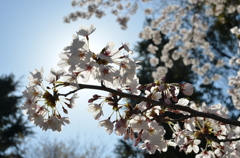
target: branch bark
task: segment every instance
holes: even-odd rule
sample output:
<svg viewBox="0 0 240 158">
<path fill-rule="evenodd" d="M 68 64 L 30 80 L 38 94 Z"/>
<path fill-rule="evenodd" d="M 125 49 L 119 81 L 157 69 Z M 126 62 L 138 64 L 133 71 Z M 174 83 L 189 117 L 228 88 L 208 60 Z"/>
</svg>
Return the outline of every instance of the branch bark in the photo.
<svg viewBox="0 0 240 158">
<path fill-rule="evenodd" d="M 224 118 L 217 115 L 216 114 L 208 113 L 197 111 L 189 107 L 180 105 L 172 104 L 166 104 L 166 103 L 162 101 L 158 101 L 152 100 L 148 98 L 141 96 L 134 95 L 126 93 L 121 92 L 104 86 L 91 85 L 85 84 L 78 84 L 79 88 L 70 92 L 66 94 L 59 94 L 59 96 L 65 96 L 65 97 L 82 89 L 91 89 L 104 91 L 116 94 L 117 95 L 122 97 L 123 98 L 133 99 L 150 103 L 155 106 L 157 105 L 160 106 L 171 109 L 175 110 L 179 110 L 184 111 L 190 113 L 192 117 L 202 117 L 216 120 L 217 121 L 222 122 L 222 123 L 231 125 L 240 126 L 240 121 Z M 69 83 L 65 83 L 61 85 L 70 85 Z"/>
</svg>

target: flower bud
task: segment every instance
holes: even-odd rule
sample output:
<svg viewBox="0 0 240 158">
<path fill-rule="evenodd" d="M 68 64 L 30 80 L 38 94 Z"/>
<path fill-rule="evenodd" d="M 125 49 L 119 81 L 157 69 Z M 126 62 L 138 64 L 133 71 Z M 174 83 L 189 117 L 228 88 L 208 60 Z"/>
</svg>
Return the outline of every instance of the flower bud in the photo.
<svg viewBox="0 0 240 158">
<path fill-rule="evenodd" d="M 88 103 L 91 103 L 95 101 L 96 100 L 92 98 L 88 100 Z"/>
<path fill-rule="evenodd" d="M 158 88 L 160 92 L 164 91 L 165 89 L 164 84 L 160 84 L 160 86 Z"/>
<path fill-rule="evenodd" d="M 184 83 L 186 84 L 183 84 L 182 89 L 182 93 L 183 91 L 184 95 L 191 96 L 193 94 L 194 88 L 192 85 L 193 84 L 188 83 Z"/>
<path fill-rule="evenodd" d="M 96 94 L 94 95 L 93 96 L 94 99 L 99 99 L 97 98 L 102 97 Z"/>
</svg>

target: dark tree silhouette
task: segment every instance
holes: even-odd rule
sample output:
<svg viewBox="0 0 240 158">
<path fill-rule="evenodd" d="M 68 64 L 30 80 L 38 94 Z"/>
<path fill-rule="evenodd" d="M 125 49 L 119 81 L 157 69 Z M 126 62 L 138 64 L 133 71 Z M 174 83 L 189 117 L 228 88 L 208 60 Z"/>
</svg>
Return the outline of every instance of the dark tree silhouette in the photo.
<svg viewBox="0 0 240 158">
<path fill-rule="evenodd" d="M 21 144 L 26 136 L 33 134 L 31 127 L 29 127 L 27 122 L 28 121 L 24 120 L 23 115 L 18 105 L 20 103 L 21 97 L 13 93 L 16 92 L 19 85 L 19 81 L 14 81 L 14 75 L 10 74 L 12 75 L 8 75 L 2 76 L 0 78 L 0 157 L 11 158 L 15 157 L 17 158 L 21 158 L 24 152 L 20 147 Z"/>
</svg>

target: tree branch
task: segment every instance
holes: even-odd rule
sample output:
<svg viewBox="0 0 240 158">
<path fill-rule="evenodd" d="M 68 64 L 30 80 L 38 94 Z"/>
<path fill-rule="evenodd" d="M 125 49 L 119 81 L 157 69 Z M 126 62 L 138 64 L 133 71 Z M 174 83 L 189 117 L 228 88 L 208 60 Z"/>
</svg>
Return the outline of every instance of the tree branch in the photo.
<svg viewBox="0 0 240 158">
<path fill-rule="evenodd" d="M 169 119 L 163 118 L 159 118 L 158 121 L 163 122 L 180 122 L 186 120 L 186 119 L 194 117 L 195 116 L 189 115 L 176 119 Z"/>
<path fill-rule="evenodd" d="M 104 91 L 108 92 L 113 93 L 122 97 L 123 98 L 125 98 L 137 100 L 146 102 L 151 103 L 151 104 L 156 106 L 157 105 L 167 108 L 175 110 L 179 110 L 184 111 L 190 113 L 192 117 L 201 117 L 213 119 L 222 123 L 231 125 L 240 126 L 240 121 L 238 121 L 221 117 L 215 114 L 202 112 L 194 110 L 189 107 L 180 105 L 172 104 L 166 104 L 166 103 L 162 101 L 158 101 L 152 100 L 148 98 L 141 96 L 134 95 L 126 93 L 121 92 L 104 86 L 91 85 L 85 84 L 78 84 L 79 88 L 76 90 L 74 90 L 66 94 L 59 94 L 59 96 L 65 96 L 65 97 L 71 94 L 72 93 L 74 93 L 79 90 L 84 89 L 92 89 Z M 71 85 L 68 83 L 61 84 L 65 86 L 67 84 Z"/>
</svg>

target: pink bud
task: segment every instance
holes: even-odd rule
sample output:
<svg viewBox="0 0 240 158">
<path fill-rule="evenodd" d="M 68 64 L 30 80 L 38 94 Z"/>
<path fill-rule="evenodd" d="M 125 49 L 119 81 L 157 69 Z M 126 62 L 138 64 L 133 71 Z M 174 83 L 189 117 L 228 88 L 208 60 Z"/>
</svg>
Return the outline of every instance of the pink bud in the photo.
<svg viewBox="0 0 240 158">
<path fill-rule="evenodd" d="M 160 92 L 164 91 L 165 89 L 164 85 L 162 83 L 158 88 Z"/>
<path fill-rule="evenodd" d="M 130 134 L 126 132 L 124 136 L 124 140 L 127 140 L 128 139 Z"/>
<path fill-rule="evenodd" d="M 64 113 L 67 114 L 68 114 L 68 110 L 63 107 L 62 108 Z"/>
<path fill-rule="evenodd" d="M 94 99 L 98 99 L 100 96 L 96 94 L 94 95 L 93 96 Z"/>
<path fill-rule="evenodd" d="M 138 90 L 143 90 L 145 87 L 143 85 L 139 85 L 141 86 L 138 86 Z"/>
<path fill-rule="evenodd" d="M 166 81 L 166 77 L 162 77 L 164 78 L 160 78 L 162 79 L 159 81 L 164 82 Z"/>
<path fill-rule="evenodd" d="M 88 103 L 91 103 L 96 100 L 92 98 L 88 100 Z"/>
<path fill-rule="evenodd" d="M 130 139 L 133 140 L 135 139 L 134 133 L 131 129 L 130 135 Z"/>
<path fill-rule="evenodd" d="M 71 104 L 64 102 L 68 107 L 69 108 L 73 108 L 72 104 Z"/>
<path fill-rule="evenodd" d="M 135 142 L 134 144 L 135 148 L 140 142 L 140 139 L 138 137 L 136 140 L 135 138 Z"/>
<path fill-rule="evenodd" d="M 115 125 L 115 129 L 118 129 L 122 127 L 122 122 L 121 121 L 117 121 Z"/>
<path fill-rule="evenodd" d="M 188 83 L 184 83 L 186 84 L 183 84 L 182 89 L 182 93 L 183 91 L 184 95 L 191 96 L 193 94 L 194 88 L 192 85 L 193 84 Z"/>
<path fill-rule="evenodd" d="M 151 148 L 151 144 L 150 146 L 149 142 L 146 143 L 146 147 L 150 152 Z"/>
<path fill-rule="evenodd" d="M 169 98 L 164 98 L 164 102 L 168 104 L 171 104 L 171 102 Z"/>
<path fill-rule="evenodd" d="M 172 96 L 172 98 L 174 102 L 178 102 L 178 98 L 176 96 Z"/>
<path fill-rule="evenodd" d="M 127 123 L 127 119 L 121 119 L 122 125 L 122 127 L 127 128 L 128 124 Z"/>
</svg>

